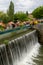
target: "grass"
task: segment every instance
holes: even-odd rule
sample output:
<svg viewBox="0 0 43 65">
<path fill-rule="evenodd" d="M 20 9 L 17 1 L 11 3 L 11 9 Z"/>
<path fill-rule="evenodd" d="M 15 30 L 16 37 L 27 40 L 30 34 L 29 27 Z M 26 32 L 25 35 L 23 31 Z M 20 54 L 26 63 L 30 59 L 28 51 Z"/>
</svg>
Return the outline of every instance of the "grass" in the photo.
<svg viewBox="0 0 43 65">
<path fill-rule="evenodd" d="M 27 29 L 26 31 L 21 30 L 20 32 L 14 32 L 16 33 L 12 32 L 11 35 L 11 36 L 5 38 L 0 40 L 0 44 L 8 44 L 8 42 L 19 37 L 24 35 L 34 30 L 31 29 Z"/>
</svg>

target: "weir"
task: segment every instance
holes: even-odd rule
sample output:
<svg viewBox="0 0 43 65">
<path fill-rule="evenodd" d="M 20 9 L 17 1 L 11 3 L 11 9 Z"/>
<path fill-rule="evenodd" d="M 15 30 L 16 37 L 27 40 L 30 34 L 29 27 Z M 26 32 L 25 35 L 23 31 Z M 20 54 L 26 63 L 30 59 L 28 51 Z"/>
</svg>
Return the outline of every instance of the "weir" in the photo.
<svg viewBox="0 0 43 65">
<path fill-rule="evenodd" d="M 5 44 L 1 45 L 0 46 L 0 65 L 20 65 L 23 63 L 20 64 L 21 60 L 22 62 L 24 58 L 25 60 L 25 56 L 26 57 L 29 52 L 30 54 L 30 52 L 33 48 L 38 42 L 37 33 L 36 35 L 36 30 L 33 31 L 20 37 L 11 41 L 6 45 Z"/>
</svg>

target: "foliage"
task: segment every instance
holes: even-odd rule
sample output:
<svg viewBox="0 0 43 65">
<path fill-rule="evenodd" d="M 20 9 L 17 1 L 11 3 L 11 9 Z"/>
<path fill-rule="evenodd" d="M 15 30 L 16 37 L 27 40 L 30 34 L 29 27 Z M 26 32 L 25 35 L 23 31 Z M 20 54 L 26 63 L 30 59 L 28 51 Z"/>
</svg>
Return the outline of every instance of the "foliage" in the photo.
<svg viewBox="0 0 43 65">
<path fill-rule="evenodd" d="M 0 22 L 1 20 L 5 23 L 8 23 L 9 19 L 8 15 L 6 13 L 0 12 Z"/>
<path fill-rule="evenodd" d="M 8 23 L 10 21 L 14 21 L 16 24 L 17 20 L 22 21 L 27 21 L 29 19 L 27 15 L 28 15 L 28 12 L 24 13 L 23 12 L 19 12 L 14 14 L 14 5 L 12 1 L 11 0 L 9 7 L 7 11 L 7 13 L 1 12 L 0 13 L 0 21 L 1 19 L 4 23 Z"/>
<path fill-rule="evenodd" d="M 27 21 L 28 20 L 28 16 L 24 13 L 23 12 L 19 12 L 15 14 L 14 15 L 14 22 L 17 22 L 17 20 L 22 21 Z"/>
<path fill-rule="evenodd" d="M 32 13 L 35 18 L 43 18 L 43 6 L 39 6 L 41 7 L 36 8 Z"/>
<path fill-rule="evenodd" d="M 3 31 L 5 29 L 1 26 L 0 25 L 0 30 Z"/>
<path fill-rule="evenodd" d="M 16 23 L 18 19 L 18 14 L 16 14 L 18 13 L 14 14 L 14 22 Z"/>
<path fill-rule="evenodd" d="M 13 22 L 14 18 L 14 5 L 12 1 L 11 0 L 8 11 L 7 12 L 8 15 L 11 21 L 12 20 Z"/>
</svg>

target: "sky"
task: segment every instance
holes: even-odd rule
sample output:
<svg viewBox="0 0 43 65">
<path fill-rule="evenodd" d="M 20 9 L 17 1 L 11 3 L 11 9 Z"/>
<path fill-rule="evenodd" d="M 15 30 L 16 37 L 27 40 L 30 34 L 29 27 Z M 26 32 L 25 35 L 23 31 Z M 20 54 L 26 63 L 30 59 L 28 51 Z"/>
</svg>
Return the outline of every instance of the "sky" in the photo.
<svg viewBox="0 0 43 65">
<path fill-rule="evenodd" d="M 43 5 L 43 0 L 12 0 L 14 4 L 14 8 L 15 12 L 21 11 L 25 12 L 28 11 L 30 13 L 36 8 Z M 2 11 L 6 12 L 9 6 L 11 0 L 0 0 L 0 11 Z"/>
</svg>

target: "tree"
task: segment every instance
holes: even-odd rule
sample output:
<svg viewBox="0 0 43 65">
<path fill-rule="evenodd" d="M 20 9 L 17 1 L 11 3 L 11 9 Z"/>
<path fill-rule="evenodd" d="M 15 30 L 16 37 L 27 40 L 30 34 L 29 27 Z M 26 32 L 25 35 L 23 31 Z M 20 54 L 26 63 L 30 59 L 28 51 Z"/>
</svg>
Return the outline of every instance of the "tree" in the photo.
<svg viewBox="0 0 43 65">
<path fill-rule="evenodd" d="M 0 22 L 1 20 L 5 23 L 8 23 L 9 19 L 8 15 L 5 13 L 0 11 Z"/>
<path fill-rule="evenodd" d="M 10 20 L 14 21 L 14 5 L 12 1 L 11 0 L 9 7 L 9 8 L 7 12 L 8 16 L 9 16 Z"/>
<path fill-rule="evenodd" d="M 19 12 L 15 14 L 14 15 L 14 22 L 17 22 L 17 20 L 21 21 L 24 22 L 22 21 L 27 21 L 28 20 L 28 16 L 24 13 L 23 12 Z"/>
<path fill-rule="evenodd" d="M 18 14 L 16 14 L 18 13 L 14 14 L 14 23 L 16 23 L 18 19 Z"/>
<path fill-rule="evenodd" d="M 36 8 L 32 13 L 35 18 L 43 18 L 43 6 L 39 6 L 41 7 Z"/>
<path fill-rule="evenodd" d="M 2 20 L 4 23 L 8 23 L 9 19 L 9 16 L 8 15 L 4 13 L 2 16 Z"/>
</svg>

